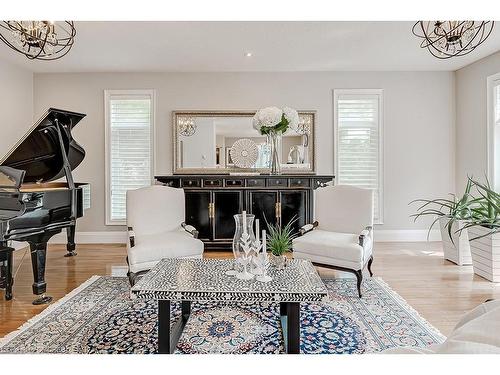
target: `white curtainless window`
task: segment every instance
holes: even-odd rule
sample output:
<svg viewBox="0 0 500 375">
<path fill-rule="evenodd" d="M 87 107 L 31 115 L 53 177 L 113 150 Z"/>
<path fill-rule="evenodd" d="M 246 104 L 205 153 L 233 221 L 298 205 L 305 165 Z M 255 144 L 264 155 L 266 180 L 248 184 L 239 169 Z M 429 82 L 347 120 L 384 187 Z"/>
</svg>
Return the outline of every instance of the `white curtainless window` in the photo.
<svg viewBox="0 0 500 375">
<path fill-rule="evenodd" d="M 155 94 L 153 90 L 105 90 L 106 154 L 106 225 L 124 225 L 126 218 L 126 190 L 135 189 L 151 185 L 153 178 L 154 110 Z"/>
<path fill-rule="evenodd" d="M 334 90 L 334 122 L 335 152 L 334 159 L 336 184 L 351 185 L 372 189 L 374 193 L 374 223 L 383 223 L 383 219 L 382 168 L 383 164 L 382 141 L 383 120 L 382 113 L 382 107 L 383 91 L 370 89 L 363 90 L 355 89 L 347 89 L 345 90 Z"/>
<path fill-rule="evenodd" d="M 496 191 L 500 191 L 500 73 L 488 77 L 487 85 L 488 89 L 488 177 L 491 184 Z"/>
</svg>

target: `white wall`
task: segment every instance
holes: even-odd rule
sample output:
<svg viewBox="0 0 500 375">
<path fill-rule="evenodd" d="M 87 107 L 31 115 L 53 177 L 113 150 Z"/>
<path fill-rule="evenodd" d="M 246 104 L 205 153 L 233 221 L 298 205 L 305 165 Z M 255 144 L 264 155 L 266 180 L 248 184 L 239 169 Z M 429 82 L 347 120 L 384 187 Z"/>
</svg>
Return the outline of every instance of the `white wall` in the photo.
<svg viewBox="0 0 500 375">
<path fill-rule="evenodd" d="M 33 124 L 33 76 L 32 72 L 22 69 L 0 60 L 0 127 L 1 131 L 0 142 L 0 160 L 9 152 L 16 142 L 23 137 L 26 132 Z"/>
<path fill-rule="evenodd" d="M 121 229 L 104 225 L 104 126 L 103 93 L 105 89 L 157 89 L 156 138 L 156 174 L 171 174 L 172 168 L 171 111 L 176 110 L 254 110 L 268 105 L 290 106 L 300 110 L 317 110 L 316 145 L 317 174 L 329 174 L 333 173 L 333 117 L 332 90 L 336 88 L 384 88 L 385 123 L 384 146 L 385 169 L 384 174 L 385 222 L 381 229 L 426 229 L 428 221 L 413 223 L 409 216 L 414 210 L 407 204 L 415 198 L 440 196 L 454 191 L 454 76 L 452 72 L 320 72 L 316 73 L 157 73 L 147 74 L 95 73 L 67 74 L 34 74 L 34 111 L 36 116 L 50 106 L 83 112 L 89 116 L 75 128 L 74 137 L 87 151 L 86 159 L 75 172 L 76 181 L 92 183 L 92 207 L 79 222 L 79 231 L 100 231 Z"/>
<path fill-rule="evenodd" d="M 487 172 L 487 77 L 500 72 L 500 51 L 461 69 L 456 72 L 456 186 L 457 192 L 461 192 L 465 186 L 467 175 L 471 175 L 479 179 L 483 179 Z"/>
</svg>

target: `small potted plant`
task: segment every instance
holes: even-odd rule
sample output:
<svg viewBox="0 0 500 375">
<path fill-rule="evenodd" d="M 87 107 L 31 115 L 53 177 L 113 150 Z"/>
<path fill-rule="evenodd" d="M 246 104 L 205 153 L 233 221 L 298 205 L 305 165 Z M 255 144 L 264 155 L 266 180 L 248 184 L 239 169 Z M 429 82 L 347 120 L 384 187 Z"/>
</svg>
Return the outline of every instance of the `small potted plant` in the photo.
<svg viewBox="0 0 500 375">
<path fill-rule="evenodd" d="M 454 234 L 460 235 L 468 230 L 473 268 L 475 273 L 493 282 L 500 282 L 500 194 L 492 189 L 487 180 L 484 184 L 469 177 L 465 193 L 460 205 L 459 209 L 448 212 L 449 207 L 443 204 L 442 200 L 430 200 L 426 207 L 434 206 L 434 213 L 437 217 L 433 224 L 438 220 L 445 217 L 448 221 L 446 225 L 449 238 L 454 243 Z M 416 215 L 422 214 L 430 208 L 425 209 Z"/>
<path fill-rule="evenodd" d="M 298 219 L 294 218 L 283 227 L 278 224 L 267 224 L 268 229 L 267 238 L 267 247 L 271 250 L 270 263 L 278 269 L 284 269 L 286 262 L 286 258 L 285 254 L 291 250 L 292 244 L 292 240 L 298 235 L 293 230 L 292 226 Z"/>
</svg>

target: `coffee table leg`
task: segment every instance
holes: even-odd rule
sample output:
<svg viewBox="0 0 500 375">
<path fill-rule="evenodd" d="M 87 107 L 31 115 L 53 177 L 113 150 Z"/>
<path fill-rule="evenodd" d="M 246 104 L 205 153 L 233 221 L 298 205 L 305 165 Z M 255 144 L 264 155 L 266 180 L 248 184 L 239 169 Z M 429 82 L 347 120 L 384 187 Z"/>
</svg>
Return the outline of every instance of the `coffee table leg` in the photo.
<svg viewBox="0 0 500 375">
<path fill-rule="evenodd" d="M 158 303 L 158 353 L 163 354 L 171 354 L 170 341 L 170 300 L 159 300 Z"/>
<path fill-rule="evenodd" d="M 280 304 L 280 311 L 282 327 L 284 335 L 285 342 L 286 352 L 290 354 L 300 354 L 300 303 L 296 302 L 285 302 Z"/>
<path fill-rule="evenodd" d="M 184 322 L 187 322 L 191 312 L 191 301 L 183 301 L 182 300 L 181 305 L 182 318 Z"/>
</svg>

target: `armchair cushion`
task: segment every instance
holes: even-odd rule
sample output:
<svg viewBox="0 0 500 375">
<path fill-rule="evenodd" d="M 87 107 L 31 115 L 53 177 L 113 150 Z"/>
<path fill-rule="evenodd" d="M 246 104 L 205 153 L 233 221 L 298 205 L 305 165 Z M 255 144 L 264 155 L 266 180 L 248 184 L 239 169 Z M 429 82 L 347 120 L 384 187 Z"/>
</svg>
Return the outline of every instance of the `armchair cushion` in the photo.
<svg viewBox="0 0 500 375">
<path fill-rule="evenodd" d="M 147 270 L 152 267 L 163 258 L 201 258 L 203 253 L 204 246 L 202 241 L 196 239 L 190 234 L 183 229 L 180 230 L 143 235 L 135 238 L 135 246 L 128 248 L 128 258 L 130 267 L 130 271 L 136 273 L 140 271 Z"/>
<path fill-rule="evenodd" d="M 480 305 L 464 316 L 444 343 L 437 348 L 436 353 L 477 354 L 500 354 L 500 319 L 500 306 L 499 301 L 492 301 Z"/>
<path fill-rule="evenodd" d="M 490 301 L 480 305 L 468 313 L 461 319 L 445 342 L 441 344 L 437 344 L 424 348 L 417 349 L 404 347 L 390 349 L 381 352 L 385 354 L 402 353 L 406 354 L 411 353 L 418 353 L 459 354 L 500 354 L 500 337 L 498 333 L 500 330 L 500 301 Z"/>
<path fill-rule="evenodd" d="M 319 229 L 316 229 L 304 235 L 293 240 L 293 245 L 294 257 L 299 258 L 307 258 L 315 262 L 339 266 L 357 270 L 362 269 L 372 254 L 371 246 L 367 246 L 363 247 L 359 245 L 359 234 L 355 234 L 332 232 Z"/>
</svg>

